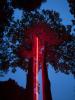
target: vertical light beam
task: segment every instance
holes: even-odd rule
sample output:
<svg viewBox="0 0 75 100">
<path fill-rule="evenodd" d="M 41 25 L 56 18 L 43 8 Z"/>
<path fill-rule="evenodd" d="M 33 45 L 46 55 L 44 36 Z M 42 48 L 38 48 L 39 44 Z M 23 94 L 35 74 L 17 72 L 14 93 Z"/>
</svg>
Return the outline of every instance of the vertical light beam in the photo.
<svg viewBox="0 0 75 100">
<path fill-rule="evenodd" d="M 38 100 L 38 68 L 39 64 L 38 57 L 38 37 L 36 37 L 36 100 Z"/>
<path fill-rule="evenodd" d="M 34 79 L 33 77 L 34 87 L 34 91 L 33 89 L 34 93 L 34 100 L 38 100 L 38 68 L 39 64 L 38 57 L 38 49 L 39 51 L 38 42 L 38 37 L 36 36 L 34 36 L 34 40 L 33 53 L 33 71 L 34 75 L 33 73 L 34 77 L 33 75 Z"/>
</svg>

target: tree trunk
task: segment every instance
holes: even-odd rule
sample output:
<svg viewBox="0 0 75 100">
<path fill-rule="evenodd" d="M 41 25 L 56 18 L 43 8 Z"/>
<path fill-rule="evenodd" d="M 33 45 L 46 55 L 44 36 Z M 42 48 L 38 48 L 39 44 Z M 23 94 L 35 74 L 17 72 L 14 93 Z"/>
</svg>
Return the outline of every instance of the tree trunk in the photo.
<svg viewBox="0 0 75 100">
<path fill-rule="evenodd" d="M 42 100 L 52 100 L 51 88 L 51 84 L 48 78 L 48 75 L 46 63 L 44 61 L 43 71 L 42 69 L 43 73 L 43 78 L 44 76 L 43 81 L 43 93 L 44 91 L 43 95 L 44 99 Z"/>
<path fill-rule="evenodd" d="M 32 60 L 30 60 L 28 71 L 27 79 L 27 83 L 25 95 L 25 99 L 28 100 L 33 100 L 33 91 L 34 93 L 33 88 L 33 71 Z"/>
<path fill-rule="evenodd" d="M 43 85 L 42 83 L 43 87 L 42 86 L 43 89 L 43 100 L 52 100 L 51 88 L 51 84 L 48 78 L 47 66 L 46 63 L 46 47 L 45 47 L 43 60 L 42 73 L 42 77 Z"/>
</svg>

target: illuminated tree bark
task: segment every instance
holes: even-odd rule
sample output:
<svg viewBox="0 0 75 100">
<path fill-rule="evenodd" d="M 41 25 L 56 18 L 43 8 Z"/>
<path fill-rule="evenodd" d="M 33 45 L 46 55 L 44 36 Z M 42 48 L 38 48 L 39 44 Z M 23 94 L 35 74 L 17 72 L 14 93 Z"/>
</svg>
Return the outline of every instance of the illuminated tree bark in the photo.
<svg viewBox="0 0 75 100">
<path fill-rule="evenodd" d="M 48 46 L 54 47 L 58 46 L 63 43 L 63 41 L 68 39 L 68 35 L 66 34 L 64 34 L 60 39 L 57 34 L 59 34 L 55 32 L 49 27 L 44 23 L 37 23 L 35 26 L 35 24 L 31 27 L 25 30 L 25 37 L 23 43 L 18 52 L 19 56 L 22 57 L 30 59 L 33 59 L 32 63 L 32 67 L 33 71 L 29 72 L 32 73 L 32 78 L 33 76 L 32 80 L 34 81 L 32 81 L 33 91 L 32 89 L 33 93 L 33 100 L 38 100 L 38 72 L 41 65 L 42 73 L 42 88 L 43 96 L 43 100 L 52 100 L 50 88 L 50 83 L 48 79 L 47 70 L 46 62 L 48 57 L 47 58 L 48 54 L 51 58 L 51 60 L 53 59 L 55 63 L 56 61 L 57 63 L 57 61 L 59 58 L 59 56 L 55 56 L 55 58 L 53 58 L 53 57 L 55 53 L 52 50 L 52 48 L 50 54 L 48 50 L 49 49 Z M 28 50 L 25 49 L 27 44 L 28 47 L 28 45 L 32 47 L 31 48 L 30 50 L 26 49 Z M 30 65 L 29 67 L 31 67 Z M 47 92 L 48 90 L 48 94 Z M 31 81 L 31 78 L 30 79 Z"/>
</svg>

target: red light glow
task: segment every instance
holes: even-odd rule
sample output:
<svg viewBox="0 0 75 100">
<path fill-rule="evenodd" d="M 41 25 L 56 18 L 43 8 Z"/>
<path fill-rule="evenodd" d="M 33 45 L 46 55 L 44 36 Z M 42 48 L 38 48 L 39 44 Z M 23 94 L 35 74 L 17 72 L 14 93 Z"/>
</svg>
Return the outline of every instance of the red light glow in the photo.
<svg viewBox="0 0 75 100">
<path fill-rule="evenodd" d="M 38 37 L 35 36 L 34 38 L 34 42 L 33 53 L 33 69 L 34 81 L 33 79 L 34 83 L 34 89 L 33 87 L 34 91 L 33 89 L 34 93 L 33 96 L 34 94 L 33 98 L 34 96 L 34 100 L 38 100 L 38 68 L 39 64 L 38 57 Z"/>
</svg>

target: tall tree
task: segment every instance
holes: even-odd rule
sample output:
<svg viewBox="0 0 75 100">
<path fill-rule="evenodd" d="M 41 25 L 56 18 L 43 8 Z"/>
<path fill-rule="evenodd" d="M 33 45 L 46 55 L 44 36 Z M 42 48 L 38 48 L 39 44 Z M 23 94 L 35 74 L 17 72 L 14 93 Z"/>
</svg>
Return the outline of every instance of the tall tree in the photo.
<svg viewBox="0 0 75 100">
<path fill-rule="evenodd" d="M 0 47 L 0 65 L 1 65 L 0 69 L 3 70 L 7 71 L 10 65 L 11 67 L 12 65 L 13 69 L 17 66 L 18 66 L 25 70 L 30 70 L 31 67 L 30 66 L 31 57 L 30 54 L 32 54 L 27 52 L 30 52 L 32 49 L 32 33 L 35 32 L 34 34 L 38 34 L 39 37 L 40 33 L 38 30 L 41 31 L 41 29 L 45 30 L 44 40 L 46 38 L 47 46 L 46 44 L 45 50 L 46 54 L 45 59 L 45 64 L 50 63 L 51 63 L 56 71 L 60 71 L 66 73 L 66 74 L 73 73 L 71 74 L 75 75 L 75 52 L 74 54 L 75 46 L 75 37 L 71 35 L 70 36 L 71 27 L 70 25 L 66 26 L 65 26 L 61 24 L 61 20 L 58 13 L 54 11 L 44 10 L 41 12 L 40 12 L 36 10 L 34 11 L 24 11 L 22 20 L 21 21 L 17 20 L 17 22 L 14 22 L 14 20 L 12 25 L 11 23 L 11 27 L 7 27 L 6 33 L 4 33 L 2 41 L 0 45 L 1 49 Z M 28 37 L 27 34 L 26 36 L 27 32 L 31 34 Z M 23 57 L 22 55 L 23 51 L 25 55 Z M 14 72 L 17 70 L 11 70 Z M 48 34 L 47 37 L 46 36 L 46 34 Z M 50 37 L 52 37 L 52 41 L 51 39 Z M 47 70 L 46 68 L 45 73 Z M 51 30 L 52 32 L 52 33 L 50 32 Z M 27 51 L 26 53 L 24 52 Z M 36 31 L 37 29 L 37 33 Z M 22 53 L 21 51 L 22 49 Z M 47 31 L 48 30 L 50 31 Z M 41 40 L 42 42 L 42 39 Z M 48 79 L 48 76 L 47 77 Z"/>
<path fill-rule="evenodd" d="M 11 0 L 13 1 L 7 2 L 10 0 L 2 0 L 4 1 L 0 1 L 0 6 L 2 10 L 0 10 L 1 15 L 0 20 L 0 31 L 4 33 L 1 33 L 0 36 L 0 71 L 8 72 L 9 67 L 13 66 L 11 67 L 13 68 L 12 72 L 15 73 L 16 70 L 15 67 L 18 66 L 25 70 L 28 70 L 29 74 L 28 79 L 27 77 L 28 82 L 27 89 L 28 87 L 28 93 L 31 94 L 31 93 L 29 90 L 31 88 L 32 82 L 31 78 L 32 64 L 32 53 L 33 43 L 32 45 L 33 40 L 32 39 L 33 35 L 38 36 L 40 39 L 40 44 L 43 44 L 43 47 L 45 44 L 45 48 L 43 48 L 39 45 L 40 46 L 40 50 L 42 50 L 42 54 L 46 54 L 44 56 L 44 68 L 43 68 L 45 83 L 46 85 L 44 85 L 45 87 L 45 91 L 47 91 L 47 84 L 49 86 L 50 86 L 47 73 L 47 68 L 46 64 L 49 63 L 51 63 L 56 71 L 60 71 L 65 73 L 67 74 L 72 73 L 75 77 L 75 52 L 74 54 L 75 48 L 75 36 L 71 35 L 70 36 L 71 27 L 70 25 L 66 26 L 62 25 L 61 22 L 61 18 L 60 20 L 59 15 L 57 12 L 48 10 L 39 11 L 35 10 L 35 8 L 38 8 L 44 0 L 37 0 L 37 2 L 33 1 L 35 0 L 30 1 L 34 4 L 30 6 L 29 2 L 30 0 L 29 1 L 25 0 L 19 0 L 21 1 L 15 0 Z M 10 20 L 12 17 L 11 14 L 12 16 L 13 7 L 15 8 L 19 8 L 23 9 L 23 17 L 20 22 L 19 20 L 15 21 L 12 19 L 10 23 Z M 41 58 L 40 59 L 40 65 L 41 63 Z M 9 23 L 11 24 L 9 26 L 8 23 Z M 34 8 L 34 11 L 31 10 L 33 10 Z M 5 31 L 4 29 L 5 27 Z M 41 57 L 43 56 L 39 56 Z"/>
</svg>

